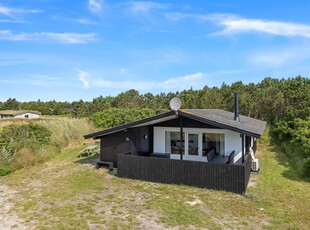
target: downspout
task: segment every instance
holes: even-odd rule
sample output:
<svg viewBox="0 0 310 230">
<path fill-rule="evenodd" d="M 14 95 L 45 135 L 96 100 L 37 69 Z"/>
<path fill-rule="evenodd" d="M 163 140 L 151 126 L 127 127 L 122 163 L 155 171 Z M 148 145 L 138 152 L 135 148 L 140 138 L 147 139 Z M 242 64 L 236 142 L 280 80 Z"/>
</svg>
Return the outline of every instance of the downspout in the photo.
<svg viewBox="0 0 310 230">
<path fill-rule="evenodd" d="M 244 134 L 241 134 L 242 146 L 242 165 L 244 163 L 245 159 L 244 145 Z"/>
</svg>

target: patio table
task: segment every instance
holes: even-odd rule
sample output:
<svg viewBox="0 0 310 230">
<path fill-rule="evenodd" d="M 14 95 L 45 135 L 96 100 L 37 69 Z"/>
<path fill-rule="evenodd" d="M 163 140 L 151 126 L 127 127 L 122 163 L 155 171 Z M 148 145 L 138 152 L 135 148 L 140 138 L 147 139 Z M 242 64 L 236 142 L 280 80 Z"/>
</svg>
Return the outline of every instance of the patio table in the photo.
<svg viewBox="0 0 310 230">
<path fill-rule="evenodd" d="M 82 154 L 86 154 L 86 152 L 89 158 L 89 155 L 94 153 L 94 149 L 98 147 L 95 145 L 90 145 L 92 146 L 88 146 L 81 151 L 80 152 L 80 158 Z"/>
</svg>

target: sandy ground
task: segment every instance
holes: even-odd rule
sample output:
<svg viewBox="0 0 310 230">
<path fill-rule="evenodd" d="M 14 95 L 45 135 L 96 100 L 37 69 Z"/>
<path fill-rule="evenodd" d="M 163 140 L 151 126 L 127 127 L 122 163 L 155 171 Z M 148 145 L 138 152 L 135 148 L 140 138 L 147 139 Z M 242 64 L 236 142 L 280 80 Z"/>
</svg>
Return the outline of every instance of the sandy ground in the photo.
<svg viewBox="0 0 310 230">
<path fill-rule="evenodd" d="M 16 191 L 5 185 L 0 185 L 0 228 L 1 230 L 5 230 L 16 229 L 14 230 L 21 229 L 29 229 L 29 227 L 25 225 L 24 221 L 17 216 L 12 213 L 11 211 L 14 206 L 13 200 L 16 199 Z"/>
</svg>

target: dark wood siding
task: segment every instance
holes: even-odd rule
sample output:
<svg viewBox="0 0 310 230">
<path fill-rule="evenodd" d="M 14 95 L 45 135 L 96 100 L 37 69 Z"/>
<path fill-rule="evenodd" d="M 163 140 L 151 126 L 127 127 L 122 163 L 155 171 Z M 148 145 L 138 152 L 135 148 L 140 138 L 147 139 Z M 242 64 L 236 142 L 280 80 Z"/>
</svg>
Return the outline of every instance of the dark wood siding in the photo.
<svg viewBox="0 0 310 230">
<path fill-rule="evenodd" d="M 219 129 L 219 128 L 214 126 L 203 123 L 198 121 L 183 117 L 182 119 L 182 123 L 183 127 L 198 128 L 206 128 Z M 154 126 L 165 127 L 180 127 L 180 119 L 176 118 L 178 119 L 175 119 L 159 123 Z"/>
<path fill-rule="evenodd" d="M 150 134 L 150 127 L 148 126 L 143 126 L 145 127 L 140 127 L 129 129 L 128 130 L 128 134 L 129 132 L 131 147 L 130 145 L 130 150 L 132 154 L 136 155 L 146 153 L 150 153 L 151 146 L 150 143 Z"/>
<path fill-rule="evenodd" d="M 151 146 L 152 135 L 150 131 L 152 127 L 146 126 L 144 127 L 140 127 L 129 129 L 111 134 L 101 138 L 100 153 L 100 161 L 106 161 L 113 162 L 115 167 L 117 167 L 117 155 L 130 152 L 134 155 L 147 155 L 151 152 L 152 144 Z M 145 135 L 148 137 L 145 139 Z"/>
<path fill-rule="evenodd" d="M 123 131 L 121 132 L 113 133 L 113 134 L 106 136 L 105 137 L 101 139 L 100 156 L 100 160 L 102 161 L 106 161 L 113 162 L 115 167 L 117 167 L 117 154 L 130 152 L 130 142 L 126 141 L 126 137 L 130 138 L 129 137 L 129 133 Z"/>
<path fill-rule="evenodd" d="M 136 156 L 128 154 L 120 154 L 118 157 L 118 176 L 128 178 L 148 181 L 172 184 L 181 184 L 211 189 L 228 191 L 236 193 L 241 193 L 245 192 L 248 182 L 250 174 L 249 166 L 250 164 L 250 157 L 247 158 L 245 164 L 243 165 L 218 164 L 202 162 L 186 161 L 174 160 L 162 158 Z"/>
</svg>

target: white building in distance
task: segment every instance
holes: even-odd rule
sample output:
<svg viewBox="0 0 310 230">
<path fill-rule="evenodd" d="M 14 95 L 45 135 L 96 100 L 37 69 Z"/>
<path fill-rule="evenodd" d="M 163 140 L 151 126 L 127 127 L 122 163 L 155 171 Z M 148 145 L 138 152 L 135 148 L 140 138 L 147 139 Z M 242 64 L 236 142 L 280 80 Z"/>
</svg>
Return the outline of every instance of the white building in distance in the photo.
<svg viewBox="0 0 310 230">
<path fill-rule="evenodd" d="M 37 111 L 23 110 L 4 110 L 0 111 L 0 117 L 1 119 L 12 118 L 17 118 L 32 119 L 39 118 L 41 114 L 41 113 Z"/>
</svg>

